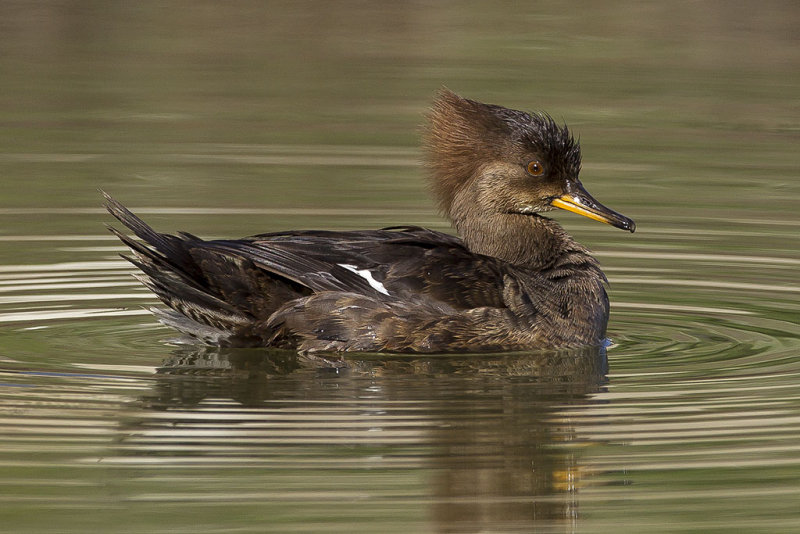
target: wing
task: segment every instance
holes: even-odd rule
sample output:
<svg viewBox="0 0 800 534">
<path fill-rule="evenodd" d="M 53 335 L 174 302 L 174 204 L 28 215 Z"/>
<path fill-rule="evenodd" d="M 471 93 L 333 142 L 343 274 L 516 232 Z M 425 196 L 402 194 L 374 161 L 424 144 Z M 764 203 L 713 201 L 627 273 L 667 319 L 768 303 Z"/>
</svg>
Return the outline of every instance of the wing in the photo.
<svg viewBox="0 0 800 534">
<path fill-rule="evenodd" d="M 488 306 L 503 307 L 503 279 L 514 269 L 502 261 L 470 252 L 459 238 L 448 234 L 417 227 L 399 227 L 372 231 L 346 232 L 310 231 L 259 235 L 245 240 L 226 242 L 225 246 L 238 251 L 263 267 L 302 283 L 321 274 L 338 279 L 340 286 L 334 289 L 362 293 L 363 283 L 356 287 L 346 287 L 353 278 L 341 279 L 342 269 L 351 275 L 355 274 L 373 290 L 387 298 L 403 300 L 432 299 L 455 309 L 465 309 Z"/>
</svg>

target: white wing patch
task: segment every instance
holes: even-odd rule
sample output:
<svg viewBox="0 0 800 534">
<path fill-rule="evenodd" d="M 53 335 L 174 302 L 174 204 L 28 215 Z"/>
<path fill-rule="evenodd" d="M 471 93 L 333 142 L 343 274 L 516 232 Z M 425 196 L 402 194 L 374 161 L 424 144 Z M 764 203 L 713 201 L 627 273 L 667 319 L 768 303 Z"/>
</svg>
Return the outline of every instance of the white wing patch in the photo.
<svg viewBox="0 0 800 534">
<path fill-rule="evenodd" d="M 344 268 L 362 277 L 368 282 L 370 286 L 379 292 L 388 296 L 390 295 L 386 289 L 383 284 L 375 279 L 370 271 L 366 269 L 360 269 L 356 266 L 348 264 L 338 264 L 339 266 Z"/>
</svg>

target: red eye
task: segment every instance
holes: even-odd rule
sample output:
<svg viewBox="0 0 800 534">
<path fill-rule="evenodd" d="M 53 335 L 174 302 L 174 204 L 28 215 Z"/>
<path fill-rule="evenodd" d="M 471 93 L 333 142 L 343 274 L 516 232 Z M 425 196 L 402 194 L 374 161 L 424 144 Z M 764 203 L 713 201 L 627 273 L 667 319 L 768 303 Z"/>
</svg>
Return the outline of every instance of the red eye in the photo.
<svg viewBox="0 0 800 534">
<path fill-rule="evenodd" d="M 530 175 L 535 176 L 541 176 L 544 172 L 544 167 L 539 161 L 535 160 L 528 163 L 527 167 L 527 171 Z"/>
</svg>

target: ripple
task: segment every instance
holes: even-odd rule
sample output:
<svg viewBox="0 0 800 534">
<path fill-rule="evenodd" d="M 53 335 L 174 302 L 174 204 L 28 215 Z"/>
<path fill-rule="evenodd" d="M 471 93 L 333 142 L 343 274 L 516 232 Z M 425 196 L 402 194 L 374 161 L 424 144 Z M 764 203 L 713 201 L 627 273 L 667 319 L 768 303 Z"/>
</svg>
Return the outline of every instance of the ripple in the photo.
<svg viewBox="0 0 800 534">
<path fill-rule="evenodd" d="M 613 302 L 613 308 L 648 310 L 652 310 L 662 312 L 677 312 L 700 313 L 731 315 L 753 315 L 754 312 L 732 308 L 717 308 L 698 306 L 663 304 L 636 303 L 628 302 Z"/>
<path fill-rule="evenodd" d="M 27 328 L 35 328 L 51 321 L 78 320 L 135 315 L 143 315 L 144 310 L 119 307 L 99 306 L 95 304 L 111 301 L 123 302 L 142 299 L 153 299 L 146 292 L 134 293 L 122 293 L 117 290 L 141 286 L 126 275 L 132 271 L 129 263 L 119 260 L 105 261 L 71 262 L 37 265 L 0 265 L 0 323 L 33 323 Z M 112 290 L 107 293 L 90 292 L 101 288 Z"/>
<path fill-rule="evenodd" d="M 793 266 L 800 265 L 800 259 L 792 258 L 767 256 L 734 255 L 718 254 L 696 253 L 679 253 L 615 251 L 598 252 L 596 256 L 646 260 L 685 260 L 693 262 L 713 262 L 728 265 L 740 263 L 757 264 L 766 264 L 782 266 L 787 265 Z M 731 235 L 741 235 L 738 232 Z M 668 230 L 664 231 L 668 233 L 672 232 Z"/>
<path fill-rule="evenodd" d="M 681 483 L 690 494 L 697 484 L 719 488 L 730 473 L 768 485 L 773 482 L 776 497 L 791 498 L 786 483 L 800 467 L 798 439 L 800 431 L 797 403 L 800 398 L 800 325 L 797 320 L 797 257 L 755 254 L 766 235 L 761 232 L 750 246 L 740 243 L 744 255 L 662 250 L 636 251 L 608 251 L 600 256 L 621 263 L 610 270 L 612 310 L 611 335 L 616 343 L 609 351 L 608 387 L 591 395 L 594 402 L 566 407 L 555 415 L 557 421 L 569 420 L 576 426 L 565 442 L 579 451 L 591 450 L 584 467 L 591 476 L 584 479 L 587 489 L 596 486 L 616 487 L 658 477 L 657 472 L 667 472 L 676 485 Z M 755 495 L 743 489 L 738 495 L 750 503 Z M 798 238 L 779 236 L 783 245 L 790 246 Z M 686 247 L 678 232 L 674 233 L 677 248 Z M 666 225 L 660 234 L 669 237 L 671 228 Z M 659 499 L 664 495 L 647 493 L 645 498 Z M 749 238 L 732 232 L 730 237 L 745 240 Z"/>
<path fill-rule="evenodd" d="M 181 511 L 185 506 L 234 501 L 260 507 L 267 501 L 304 510 L 369 499 L 431 507 L 466 522 L 477 502 L 487 518 L 519 518 L 527 528 L 543 515 L 559 518 L 618 500 L 621 510 L 633 499 L 657 503 L 669 498 L 726 499 L 794 499 L 800 466 L 799 349 L 796 259 L 750 252 L 744 256 L 686 251 L 684 242 L 660 243 L 645 251 L 611 247 L 601 257 L 608 266 L 612 310 L 608 359 L 582 358 L 576 352 L 422 357 L 363 355 L 347 356 L 345 366 L 262 350 L 206 352 L 173 348 L 162 341 L 172 335 L 141 307 L 156 300 L 128 276 L 134 269 L 125 261 L 105 257 L 121 248 L 89 236 L 71 241 L 67 251 L 75 261 L 0 266 L 0 322 L 6 326 L 0 374 L 0 464 L 23 473 L 5 478 L 8 485 L 32 488 L 23 499 L 53 505 L 49 495 L 71 478 L 113 477 L 126 502 Z M 729 490 L 726 475 L 754 480 L 753 489 Z M 652 487 L 666 476 L 683 491 L 668 495 Z M 60 491 L 57 503 L 68 508 L 86 500 Z M 660 227 L 660 240 L 684 234 L 668 225 Z M 50 468 L 45 478 L 24 471 Z"/>
</svg>

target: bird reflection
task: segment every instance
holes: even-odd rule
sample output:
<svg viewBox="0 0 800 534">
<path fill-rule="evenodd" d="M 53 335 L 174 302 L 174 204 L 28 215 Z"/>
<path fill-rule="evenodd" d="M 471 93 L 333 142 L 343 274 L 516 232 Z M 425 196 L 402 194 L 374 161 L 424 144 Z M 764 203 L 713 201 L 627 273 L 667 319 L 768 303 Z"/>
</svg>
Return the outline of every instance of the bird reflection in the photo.
<svg viewBox="0 0 800 534">
<path fill-rule="evenodd" d="M 385 470 L 403 461 L 419 471 L 426 484 L 415 497 L 423 503 L 433 530 L 441 532 L 474 532 L 507 528 L 568 526 L 577 520 L 581 470 L 575 447 L 569 446 L 576 438 L 571 422 L 559 415 L 565 406 L 590 403 L 590 395 L 603 387 L 607 366 L 605 348 L 585 348 L 580 350 L 471 356 L 388 356 L 304 357 L 294 352 L 245 349 L 175 351 L 157 371 L 153 391 L 140 400 L 139 417 L 128 419 L 122 432 L 127 454 L 179 456 L 200 455 L 207 461 L 222 453 L 228 461 L 239 454 L 243 461 L 254 454 L 284 458 L 286 466 L 292 467 L 294 449 L 307 452 L 310 443 L 323 443 L 318 461 L 349 462 L 361 451 L 376 474 L 375 485 L 387 484 Z M 298 482 L 314 489 L 314 474 L 298 464 Z M 339 476 L 346 487 L 349 470 L 320 472 L 330 486 L 331 477 Z M 171 443 L 168 453 L 159 452 L 162 441 Z M 369 496 L 371 487 L 358 487 Z"/>
</svg>

